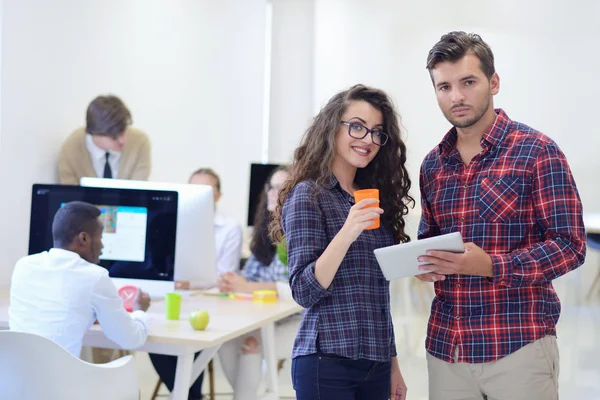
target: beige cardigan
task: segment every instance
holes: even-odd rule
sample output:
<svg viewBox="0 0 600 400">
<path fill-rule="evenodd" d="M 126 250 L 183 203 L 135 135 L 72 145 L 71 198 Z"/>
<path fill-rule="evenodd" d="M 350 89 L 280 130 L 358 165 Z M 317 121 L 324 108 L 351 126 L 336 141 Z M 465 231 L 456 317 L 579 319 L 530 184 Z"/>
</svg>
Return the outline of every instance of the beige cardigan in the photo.
<svg viewBox="0 0 600 400">
<path fill-rule="evenodd" d="M 81 127 L 76 130 L 66 139 L 61 148 L 58 159 L 58 168 L 60 184 L 79 185 L 80 177 L 97 177 L 86 145 L 86 135 L 85 128 Z M 126 133 L 126 141 L 119 162 L 118 179 L 147 180 L 150 174 L 151 168 L 151 144 L 147 135 L 143 131 L 129 126 Z"/>
</svg>

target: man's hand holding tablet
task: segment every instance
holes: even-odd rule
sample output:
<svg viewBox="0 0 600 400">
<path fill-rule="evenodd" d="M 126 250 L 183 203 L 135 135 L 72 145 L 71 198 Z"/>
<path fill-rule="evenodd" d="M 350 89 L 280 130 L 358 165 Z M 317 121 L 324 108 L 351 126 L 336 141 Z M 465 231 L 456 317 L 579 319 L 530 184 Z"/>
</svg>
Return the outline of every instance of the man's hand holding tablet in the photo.
<svg viewBox="0 0 600 400">
<path fill-rule="evenodd" d="M 441 235 L 420 240 L 377 249 L 374 252 L 383 274 L 387 280 L 391 280 L 404 277 L 426 275 L 423 279 L 431 282 L 444 279 L 443 274 L 433 274 L 436 270 L 423 270 L 422 267 L 429 263 L 427 260 L 421 261 L 420 258 L 426 255 L 430 251 L 435 250 L 454 255 L 461 255 L 465 250 L 460 231 L 447 234 Z M 435 268 L 438 266 L 432 265 L 431 267 Z"/>
<path fill-rule="evenodd" d="M 463 253 L 455 253 L 446 251 L 434 250 L 428 250 L 425 255 L 419 257 L 418 261 L 428 264 L 419 267 L 420 270 L 426 272 L 426 276 L 416 275 L 419 279 L 430 282 L 438 280 L 443 280 L 443 276 L 455 274 L 490 277 L 493 276 L 492 262 L 491 257 L 475 244 L 470 242 L 464 244 L 465 250 Z"/>
</svg>

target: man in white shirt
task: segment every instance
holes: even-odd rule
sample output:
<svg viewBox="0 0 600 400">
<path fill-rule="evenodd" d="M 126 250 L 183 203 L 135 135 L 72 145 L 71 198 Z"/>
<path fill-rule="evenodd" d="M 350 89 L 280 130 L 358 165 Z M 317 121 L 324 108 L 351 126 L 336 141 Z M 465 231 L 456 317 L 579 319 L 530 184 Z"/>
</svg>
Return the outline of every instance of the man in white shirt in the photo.
<svg viewBox="0 0 600 400">
<path fill-rule="evenodd" d="M 189 184 L 196 184 L 209 185 L 213 187 L 215 208 L 214 225 L 217 270 L 219 275 L 229 272 L 237 272 L 240 268 L 240 264 L 242 241 L 242 231 L 240 225 L 233 219 L 216 210 L 216 205 L 222 196 L 220 179 L 214 170 L 207 168 L 201 168 L 193 173 L 189 180 Z M 149 354 L 152 362 L 161 379 L 170 391 L 173 389 L 177 361 L 177 357 L 157 354 Z M 203 372 L 190 388 L 188 398 L 190 400 L 202 399 L 201 393 L 203 378 Z M 178 289 L 189 289 L 197 286 L 195 282 L 179 281 L 175 283 Z M 201 353 L 196 353 L 196 357 Z"/>
<path fill-rule="evenodd" d="M 59 209 L 55 215 L 52 227 L 54 247 L 49 251 L 25 257 L 18 261 L 13 272 L 10 292 L 9 325 L 11 330 L 36 334 L 50 339 L 62 346 L 75 356 L 80 357 L 83 337 L 94 322 L 98 320 L 106 336 L 124 349 L 134 349 L 145 343 L 147 336 L 145 317 L 151 300 L 147 294 L 139 290 L 135 300 L 135 310 L 130 314 L 124 309 L 123 302 L 109 276 L 107 270 L 97 265 L 103 248 L 102 241 L 103 223 L 99 220 L 100 210 L 91 204 L 80 202 L 70 202 Z"/>
</svg>

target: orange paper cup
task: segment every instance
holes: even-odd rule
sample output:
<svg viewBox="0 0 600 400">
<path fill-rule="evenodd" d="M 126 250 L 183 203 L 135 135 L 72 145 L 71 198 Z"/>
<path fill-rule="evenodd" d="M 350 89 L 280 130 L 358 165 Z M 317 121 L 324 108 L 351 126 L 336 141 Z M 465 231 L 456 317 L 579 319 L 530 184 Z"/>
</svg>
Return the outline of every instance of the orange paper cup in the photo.
<svg viewBox="0 0 600 400">
<path fill-rule="evenodd" d="M 374 198 L 379 200 L 379 189 L 364 189 L 362 190 L 358 190 L 354 192 L 354 197 L 356 203 L 368 198 Z M 365 229 L 368 230 L 376 229 L 380 227 L 380 217 L 373 219 L 374 223 L 370 226 Z M 378 207 L 378 204 L 367 205 L 366 207 Z"/>
</svg>

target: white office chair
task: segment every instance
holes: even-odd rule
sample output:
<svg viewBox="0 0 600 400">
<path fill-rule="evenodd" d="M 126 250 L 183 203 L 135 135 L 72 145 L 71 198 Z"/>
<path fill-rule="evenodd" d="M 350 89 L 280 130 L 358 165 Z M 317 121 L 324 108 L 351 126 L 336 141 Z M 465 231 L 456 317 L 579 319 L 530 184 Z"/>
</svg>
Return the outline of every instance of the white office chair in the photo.
<svg viewBox="0 0 600 400">
<path fill-rule="evenodd" d="M 90 364 L 75 357 L 65 349 L 51 340 L 32 334 L 8 331 L 0 331 L 0 399 L 23 400 L 45 399 L 52 400 L 78 400 L 82 399 L 93 400 L 130 400 L 139 399 L 139 390 L 137 376 L 132 356 L 127 356 L 106 364 Z"/>
</svg>

